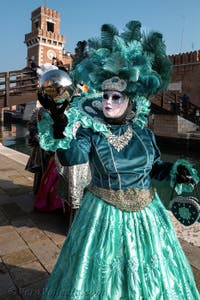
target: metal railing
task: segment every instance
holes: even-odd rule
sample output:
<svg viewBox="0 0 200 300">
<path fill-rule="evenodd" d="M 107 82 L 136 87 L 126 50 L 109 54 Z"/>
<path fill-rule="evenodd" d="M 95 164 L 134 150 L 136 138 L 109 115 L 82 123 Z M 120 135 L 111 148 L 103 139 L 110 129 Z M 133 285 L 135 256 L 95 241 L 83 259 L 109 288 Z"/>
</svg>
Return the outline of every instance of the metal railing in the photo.
<svg viewBox="0 0 200 300">
<path fill-rule="evenodd" d="M 200 107 L 189 101 L 186 106 L 184 104 L 182 100 L 182 94 L 179 92 L 171 91 L 168 91 L 157 94 L 154 98 L 151 99 L 152 103 L 152 107 L 154 107 L 154 113 L 164 113 L 178 115 L 198 125 L 199 125 L 199 119 L 198 112 L 200 112 Z"/>
</svg>

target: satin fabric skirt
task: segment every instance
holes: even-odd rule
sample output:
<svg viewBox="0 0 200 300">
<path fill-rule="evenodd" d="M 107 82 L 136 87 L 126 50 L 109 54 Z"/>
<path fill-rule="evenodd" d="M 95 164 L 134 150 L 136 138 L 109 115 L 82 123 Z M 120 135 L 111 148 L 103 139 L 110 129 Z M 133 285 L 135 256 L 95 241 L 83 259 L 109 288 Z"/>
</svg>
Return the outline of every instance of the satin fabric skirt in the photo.
<svg viewBox="0 0 200 300">
<path fill-rule="evenodd" d="M 183 252 L 166 211 L 157 194 L 154 199 L 144 210 L 137 212 L 124 212 L 117 208 L 99 199 L 88 191 L 84 196 L 79 210 L 72 225 L 71 229 L 64 244 L 57 262 L 44 290 L 42 299 L 73 300 L 153 300 L 196 300 L 200 298 L 189 263 Z"/>
</svg>

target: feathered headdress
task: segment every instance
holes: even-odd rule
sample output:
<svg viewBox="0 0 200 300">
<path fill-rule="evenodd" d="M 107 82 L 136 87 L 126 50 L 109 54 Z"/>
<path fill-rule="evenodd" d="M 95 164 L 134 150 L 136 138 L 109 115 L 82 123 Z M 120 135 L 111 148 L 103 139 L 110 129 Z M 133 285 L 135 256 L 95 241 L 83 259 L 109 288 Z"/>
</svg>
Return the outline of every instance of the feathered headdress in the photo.
<svg viewBox="0 0 200 300">
<path fill-rule="evenodd" d="M 84 45 L 82 56 L 82 60 L 79 58 L 75 60 L 79 63 L 74 66 L 71 75 L 76 82 L 84 81 L 92 90 L 101 91 L 103 82 L 113 77 L 118 77 L 126 82 L 126 89 L 123 91 L 131 98 L 138 96 L 148 97 L 154 95 L 159 91 L 166 88 L 168 84 L 172 68 L 172 64 L 166 53 L 165 45 L 161 34 L 157 32 L 151 32 L 146 35 L 141 32 L 141 23 L 138 21 L 131 21 L 126 24 L 125 30 L 121 33 L 119 33 L 116 27 L 110 24 L 104 24 L 101 28 L 101 37 L 96 39 L 89 39 Z"/>
<path fill-rule="evenodd" d="M 161 34 L 157 32 L 151 32 L 145 35 L 141 30 L 141 23 L 138 21 L 131 21 L 127 23 L 123 32 L 119 33 L 116 27 L 110 24 L 104 24 L 101 28 L 101 34 L 100 38 L 92 39 L 78 43 L 72 71 L 70 75 L 75 84 L 83 82 L 89 87 L 89 92 L 92 100 L 97 93 L 106 90 L 117 90 L 126 94 L 132 100 L 133 116 L 132 121 L 142 127 L 144 127 L 147 121 L 147 117 L 150 111 L 150 101 L 146 99 L 155 95 L 161 90 L 164 90 L 168 85 L 172 68 L 172 64 L 166 53 L 165 45 Z"/>
</svg>

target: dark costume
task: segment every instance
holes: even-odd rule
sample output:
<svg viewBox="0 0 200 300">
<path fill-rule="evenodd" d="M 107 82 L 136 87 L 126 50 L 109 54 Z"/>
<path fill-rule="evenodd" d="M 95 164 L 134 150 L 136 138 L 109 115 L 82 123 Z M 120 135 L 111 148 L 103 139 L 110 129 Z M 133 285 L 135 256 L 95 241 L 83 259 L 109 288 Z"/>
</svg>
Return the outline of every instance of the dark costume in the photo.
<svg viewBox="0 0 200 300">
<path fill-rule="evenodd" d="M 26 166 L 25 169 L 33 173 L 34 173 L 34 178 L 33 191 L 36 196 L 42 177 L 46 170 L 48 166 L 49 161 L 53 154 L 51 151 L 44 151 L 40 146 L 38 136 L 38 131 L 37 124 L 39 120 L 44 117 L 43 116 L 45 111 L 43 107 L 39 107 L 34 110 L 34 111 L 31 117 L 31 119 L 28 123 L 28 128 L 29 132 L 28 143 L 30 147 L 31 151 L 31 153 Z"/>
</svg>

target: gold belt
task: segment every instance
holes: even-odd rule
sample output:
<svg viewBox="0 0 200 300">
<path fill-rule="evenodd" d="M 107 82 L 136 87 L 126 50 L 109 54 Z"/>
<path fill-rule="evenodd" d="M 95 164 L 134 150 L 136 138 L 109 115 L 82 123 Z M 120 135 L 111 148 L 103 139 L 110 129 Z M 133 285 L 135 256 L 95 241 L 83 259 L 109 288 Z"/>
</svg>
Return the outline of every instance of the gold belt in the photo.
<svg viewBox="0 0 200 300">
<path fill-rule="evenodd" d="M 143 189 L 140 190 L 135 188 L 123 191 L 124 190 L 116 190 L 100 188 L 92 185 L 89 185 L 85 188 L 90 192 L 94 194 L 94 195 L 124 211 L 135 211 L 135 212 L 143 209 L 151 202 L 154 196 L 154 189 L 151 189 L 153 188 L 147 190 Z"/>
</svg>

